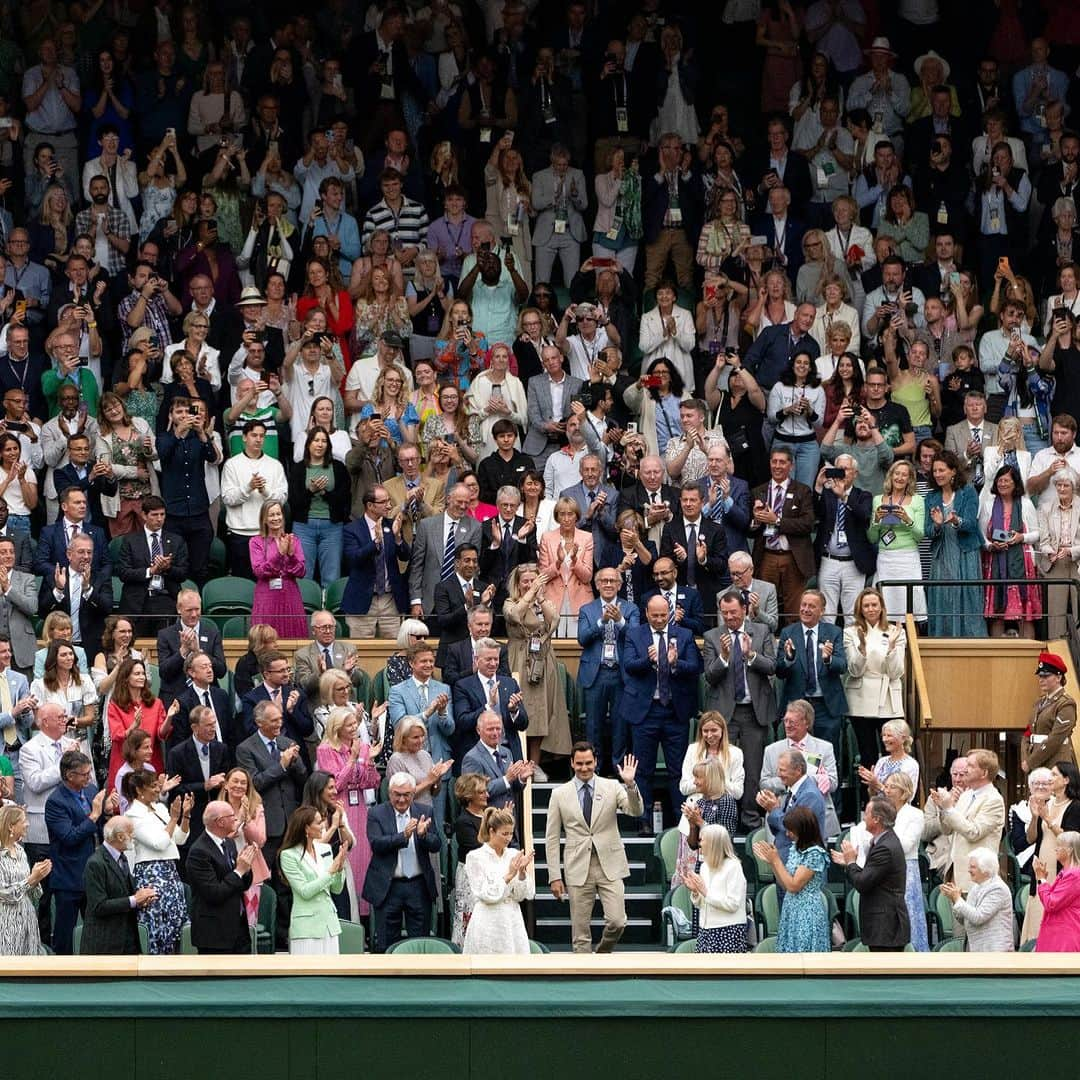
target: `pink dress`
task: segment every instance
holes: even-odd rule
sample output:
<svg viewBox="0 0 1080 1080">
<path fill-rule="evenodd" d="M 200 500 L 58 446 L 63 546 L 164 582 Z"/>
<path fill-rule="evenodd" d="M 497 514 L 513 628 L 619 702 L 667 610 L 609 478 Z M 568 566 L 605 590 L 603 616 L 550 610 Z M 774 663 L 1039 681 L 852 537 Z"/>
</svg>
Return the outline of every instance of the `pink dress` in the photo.
<svg viewBox="0 0 1080 1080">
<path fill-rule="evenodd" d="M 367 807 L 363 791 L 378 788 L 381 780 L 378 771 L 368 758 L 369 749 L 365 744 L 357 761 L 351 761 L 349 750 L 344 747 L 335 748 L 324 742 L 317 749 L 317 768 L 334 776 L 339 796 L 346 807 L 346 821 L 356 840 L 347 857 L 352 871 L 360 916 L 367 916 L 370 906 L 361 896 L 366 872 L 371 860 L 372 852 L 367 837 Z"/>
<path fill-rule="evenodd" d="M 1044 908 L 1044 913 L 1035 952 L 1080 952 L 1080 867 L 1069 867 L 1060 871 L 1053 882 L 1044 882 L 1038 886 L 1038 896 Z"/>
<path fill-rule="evenodd" d="M 293 550 L 284 557 L 271 537 L 253 536 L 249 542 L 250 558 L 256 582 L 251 617 L 253 623 L 267 624 L 276 630 L 280 638 L 308 638 L 308 628 L 304 605 L 297 582 L 305 574 L 305 563 L 302 549 L 298 539 L 294 539 Z M 271 582 L 280 579 L 281 588 L 271 588 Z"/>
<path fill-rule="evenodd" d="M 261 850 L 266 842 L 265 812 L 260 804 L 254 817 L 243 825 L 243 837 L 234 838 L 240 851 L 248 843 L 256 845 L 257 851 L 252 864 L 252 884 L 243 895 L 249 925 L 253 926 L 257 924 L 260 902 L 260 885 L 271 878 L 271 874 Z"/>
</svg>

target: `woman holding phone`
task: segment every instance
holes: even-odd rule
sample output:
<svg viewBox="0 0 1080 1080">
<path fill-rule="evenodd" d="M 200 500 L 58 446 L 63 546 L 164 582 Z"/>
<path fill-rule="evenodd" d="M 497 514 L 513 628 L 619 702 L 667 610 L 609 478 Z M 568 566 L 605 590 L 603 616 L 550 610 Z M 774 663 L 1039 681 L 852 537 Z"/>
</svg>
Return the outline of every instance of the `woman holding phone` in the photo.
<svg viewBox="0 0 1080 1080">
<path fill-rule="evenodd" d="M 925 504 L 915 487 L 915 470 L 909 461 L 896 461 L 885 475 L 882 494 L 873 498 L 871 522 L 867 530 L 868 539 L 878 546 L 878 563 L 874 581 L 884 596 L 888 616 L 891 621 L 901 620 L 910 610 L 919 622 L 927 619 L 925 592 L 920 586 L 913 589 L 910 609 L 904 585 L 879 586 L 884 581 L 921 582 L 922 574 L 917 547 L 925 529 Z"/>
</svg>

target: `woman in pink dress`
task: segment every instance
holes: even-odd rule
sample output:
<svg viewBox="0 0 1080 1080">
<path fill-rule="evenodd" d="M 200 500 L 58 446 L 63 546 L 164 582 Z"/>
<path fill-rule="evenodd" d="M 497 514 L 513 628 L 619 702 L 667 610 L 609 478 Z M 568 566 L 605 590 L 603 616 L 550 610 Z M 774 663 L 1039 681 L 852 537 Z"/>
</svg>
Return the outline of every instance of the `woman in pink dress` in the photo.
<svg viewBox="0 0 1080 1080">
<path fill-rule="evenodd" d="M 249 775 L 243 768 L 235 767 L 228 771 L 214 798 L 228 803 L 235 811 L 237 824 L 233 838 L 239 851 L 249 843 L 256 846 L 257 852 L 252 863 L 252 885 L 245 891 L 244 900 L 249 926 L 257 924 L 260 901 L 260 885 L 271 878 L 270 871 L 262 854 L 262 848 L 266 841 L 265 815 L 261 799 Z"/>
<path fill-rule="evenodd" d="M 473 470 L 466 470 L 459 473 L 457 482 L 463 485 L 468 489 L 470 496 L 468 512 L 475 519 L 482 524 L 498 514 L 498 506 L 480 501 L 480 487 L 477 475 Z"/>
<path fill-rule="evenodd" d="M 282 639 L 309 637 L 304 605 L 297 581 L 305 575 L 305 562 L 300 539 L 285 531 L 285 516 L 282 502 L 269 499 L 260 510 L 260 534 L 249 540 L 250 559 L 256 582 L 251 617 L 252 622 L 271 625 Z"/>
<path fill-rule="evenodd" d="M 173 718 L 179 709 L 179 703 L 174 700 L 167 714 L 161 701 L 152 694 L 144 662 L 139 659 L 128 659 L 121 664 L 118 670 L 107 712 L 107 719 L 111 740 L 111 747 L 107 785 L 107 790 L 113 792 L 117 773 L 125 763 L 123 748 L 125 738 L 132 729 L 139 727 L 150 735 L 153 749 L 149 761 L 155 772 L 164 773 L 164 764 L 161 743 L 171 735 Z"/>
<path fill-rule="evenodd" d="M 1044 913 L 1036 945 L 1037 952 L 1080 952 L 1080 831 L 1063 831 L 1057 838 L 1055 855 L 1060 869 L 1053 882 L 1047 882 L 1049 867 L 1037 856 L 1034 861 L 1034 870 L 1038 885 L 1038 896 L 1043 906 Z"/>
<path fill-rule="evenodd" d="M 373 762 L 382 751 L 382 743 L 370 745 L 359 738 L 359 717 L 352 707 L 334 708 L 327 719 L 324 740 L 317 749 L 317 768 L 334 776 L 339 799 L 344 803 L 347 823 L 357 841 L 347 855 L 353 877 L 360 917 L 368 915 L 369 905 L 362 898 L 363 885 L 372 852 L 367 837 L 367 807 L 365 792 L 379 788 L 380 776 Z"/>
<path fill-rule="evenodd" d="M 787 112 L 790 88 L 801 78 L 801 65 L 798 47 L 800 28 L 797 16 L 788 0 L 765 0 L 757 22 L 756 44 L 766 50 L 762 77 L 761 108 L 764 113 Z"/>
<path fill-rule="evenodd" d="M 581 515 L 576 501 L 569 497 L 560 497 L 555 505 L 554 516 L 557 527 L 541 536 L 538 554 L 538 567 L 540 574 L 547 574 L 546 597 L 554 606 L 560 618 L 555 637 L 577 637 L 577 611 L 593 599 L 592 581 L 593 569 L 593 538 L 591 534 L 576 527 Z"/>
</svg>

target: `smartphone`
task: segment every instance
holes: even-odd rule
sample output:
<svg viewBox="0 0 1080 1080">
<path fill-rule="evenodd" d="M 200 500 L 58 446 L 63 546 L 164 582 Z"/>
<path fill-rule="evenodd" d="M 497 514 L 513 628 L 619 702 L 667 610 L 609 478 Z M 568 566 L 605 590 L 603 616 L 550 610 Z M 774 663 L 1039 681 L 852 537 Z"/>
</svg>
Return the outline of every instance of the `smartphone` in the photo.
<svg viewBox="0 0 1080 1080">
<path fill-rule="evenodd" d="M 957 271 L 951 271 L 949 275 L 949 280 L 950 284 L 954 285 L 958 285 L 960 282 L 960 273 Z"/>
<path fill-rule="evenodd" d="M 824 472 L 824 478 L 831 480 L 841 480 L 845 478 L 845 469 L 841 467 L 827 467 Z"/>
<path fill-rule="evenodd" d="M 374 412 L 370 415 L 369 419 L 377 421 L 382 421 L 382 416 L 380 412 Z"/>
<path fill-rule="evenodd" d="M 25 316 L 27 309 L 27 302 L 24 298 L 16 301 L 15 306 L 15 313 Z"/>
<path fill-rule="evenodd" d="M 443 437 L 443 441 L 449 445 L 456 445 L 456 435 L 447 433 Z"/>
<path fill-rule="evenodd" d="M 634 421 L 630 421 L 627 423 L 626 432 L 628 434 L 638 434 L 638 423 Z"/>
<path fill-rule="evenodd" d="M 1067 307 L 1058 307 L 1053 309 L 1052 316 L 1053 321 L 1067 320 L 1071 314 L 1071 309 Z"/>
<path fill-rule="evenodd" d="M 991 532 L 991 540 L 994 542 L 1005 543 L 1010 539 L 1011 534 L 1008 530 L 1000 529 L 993 529 Z"/>
<path fill-rule="evenodd" d="M 1011 272 L 1010 260 L 1007 256 L 999 257 L 998 264 L 998 268 L 1006 273 Z"/>
<path fill-rule="evenodd" d="M 603 268 L 607 268 L 614 267 L 618 261 L 612 257 L 593 257 L 592 262 L 594 267 Z"/>
<path fill-rule="evenodd" d="M 887 504 L 883 507 L 886 511 L 881 520 L 880 524 L 885 525 L 896 526 L 902 524 L 901 519 L 897 512 L 897 507 L 893 504 Z"/>
<path fill-rule="evenodd" d="M 642 386 L 646 388 L 659 388 L 661 384 L 661 376 L 655 375 L 645 375 L 642 380 Z"/>
</svg>

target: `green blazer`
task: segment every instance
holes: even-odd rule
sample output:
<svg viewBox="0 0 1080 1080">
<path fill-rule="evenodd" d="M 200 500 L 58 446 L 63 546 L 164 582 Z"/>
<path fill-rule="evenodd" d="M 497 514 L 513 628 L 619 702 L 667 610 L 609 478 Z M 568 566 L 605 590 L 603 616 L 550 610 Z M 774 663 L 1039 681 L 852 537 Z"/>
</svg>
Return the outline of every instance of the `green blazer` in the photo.
<svg viewBox="0 0 1080 1080">
<path fill-rule="evenodd" d="M 317 871 L 304 857 L 304 848 L 298 845 L 280 852 L 281 871 L 292 891 L 293 899 L 289 933 L 289 938 L 321 938 L 328 934 L 336 937 L 341 933 L 339 920 L 330 893 L 339 894 L 344 886 L 344 870 L 330 875 L 328 869 L 333 860 L 329 845 L 316 844 L 316 853 L 321 869 Z"/>
</svg>

